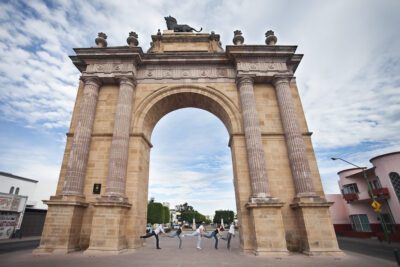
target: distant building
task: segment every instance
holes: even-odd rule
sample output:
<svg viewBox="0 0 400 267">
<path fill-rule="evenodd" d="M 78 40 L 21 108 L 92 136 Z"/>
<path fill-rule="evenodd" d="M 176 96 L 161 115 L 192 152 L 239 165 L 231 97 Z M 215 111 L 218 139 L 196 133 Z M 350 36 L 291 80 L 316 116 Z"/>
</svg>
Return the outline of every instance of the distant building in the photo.
<svg viewBox="0 0 400 267">
<path fill-rule="evenodd" d="M 341 194 L 327 194 L 326 199 L 335 203 L 330 208 L 332 219 L 336 233 L 341 235 L 362 237 L 377 236 L 383 239 L 383 229 L 378 214 L 371 205 L 373 200 L 371 197 L 371 193 L 375 200 L 380 204 L 381 216 L 390 234 L 392 239 L 400 239 L 400 151 L 373 157 L 370 161 L 374 167 L 365 169 L 365 177 L 363 169 L 358 168 L 346 169 L 338 172 Z M 369 183 L 370 189 L 368 188 Z"/>
<path fill-rule="evenodd" d="M 13 195 L 25 196 L 29 199 L 26 204 L 27 207 L 34 207 L 37 205 L 37 201 L 34 200 L 34 195 L 38 181 L 8 173 L 4 172 L 0 172 L 0 193 L 8 194 Z"/>
<path fill-rule="evenodd" d="M 43 228 L 46 210 L 36 209 L 37 201 L 33 198 L 38 181 L 4 172 L 0 172 L 0 239 L 8 238 L 17 231 L 19 235 L 40 235 Z"/>
</svg>

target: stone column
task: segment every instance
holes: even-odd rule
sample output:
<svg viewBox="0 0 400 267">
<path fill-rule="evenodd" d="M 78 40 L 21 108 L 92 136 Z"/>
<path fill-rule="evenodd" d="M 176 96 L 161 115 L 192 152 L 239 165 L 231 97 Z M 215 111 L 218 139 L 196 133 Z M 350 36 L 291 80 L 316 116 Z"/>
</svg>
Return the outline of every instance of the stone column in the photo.
<svg viewBox="0 0 400 267">
<path fill-rule="evenodd" d="M 88 159 L 93 125 L 94 121 L 99 90 L 101 83 L 99 79 L 94 77 L 83 77 L 81 78 L 84 82 L 83 97 L 81 101 L 78 120 L 78 123 L 75 129 L 73 140 L 65 177 L 65 182 L 62 194 L 65 195 L 74 195 L 83 196 L 83 189 L 87 163 Z"/>
<path fill-rule="evenodd" d="M 119 96 L 116 111 L 114 128 L 110 154 L 109 167 L 105 196 L 116 197 L 125 197 L 125 184 L 127 167 L 128 157 L 129 136 L 132 108 L 132 99 L 136 83 L 132 79 L 124 77 L 120 79 Z"/>
<path fill-rule="evenodd" d="M 266 171 L 265 157 L 261 137 L 261 133 L 259 124 L 259 120 L 256 108 L 255 98 L 253 88 L 253 78 L 245 76 L 243 77 L 239 77 L 237 81 L 237 85 L 239 92 L 242 111 L 246 144 L 247 154 L 252 191 L 252 199 L 261 199 L 270 197 L 268 182 Z"/>
<path fill-rule="evenodd" d="M 134 89 L 136 84 L 130 77 L 121 77 L 119 80 L 119 93 L 115 116 L 115 120 L 110 152 L 109 167 L 105 194 L 101 197 L 93 204 L 95 208 L 92 220 L 92 225 L 89 248 L 84 253 L 90 255 L 119 254 L 127 249 L 126 230 L 126 215 L 131 206 L 125 194 L 127 167 L 129 148 L 129 135 Z M 102 228 L 95 227 L 102 224 Z"/>
<path fill-rule="evenodd" d="M 291 168 L 296 190 L 297 197 L 310 196 L 315 196 L 315 191 L 313 186 L 309 164 L 307 157 L 304 141 L 298 123 L 295 109 L 289 84 L 290 77 L 286 76 L 278 76 L 274 78 L 273 82 L 276 89 L 277 98 L 282 122 L 285 135 L 290 163 Z"/>
<path fill-rule="evenodd" d="M 266 170 L 266 164 L 259 123 L 259 117 L 257 112 L 253 86 L 253 78 L 246 76 L 238 78 L 237 85 L 240 96 L 245 136 L 245 141 L 252 194 L 249 202 L 244 206 L 247 208 L 249 216 L 243 220 L 249 223 L 253 238 L 252 242 L 246 242 L 246 246 L 245 250 L 251 251 L 256 255 L 269 255 L 280 256 L 288 254 L 285 236 L 285 232 L 281 210 L 284 204 L 278 198 L 274 198 L 270 195 L 267 175 Z"/>
<path fill-rule="evenodd" d="M 48 206 L 46 219 L 39 247 L 32 252 L 35 254 L 58 253 L 67 253 L 81 249 L 80 242 L 80 235 L 83 215 L 88 205 L 85 201 L 85 197 L 83 193 L 84 182 L 90 146 L 92 130 L 94 121 L 99 90 L 101 84 L 99 79 L 95 77 L 81 77 L 84 83 L 83 96 L 81 100 L 78 118 L 78 122 L 74 132 L 71 149 L 68 161 L 63 190 L 60 196 L 52 196 L 49 200 L 45 202 Z"/>
</svg>

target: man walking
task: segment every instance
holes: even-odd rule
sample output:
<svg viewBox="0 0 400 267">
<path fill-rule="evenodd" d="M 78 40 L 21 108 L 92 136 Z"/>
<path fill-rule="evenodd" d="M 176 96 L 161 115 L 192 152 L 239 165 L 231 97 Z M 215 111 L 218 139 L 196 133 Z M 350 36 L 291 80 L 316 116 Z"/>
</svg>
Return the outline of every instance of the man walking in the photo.
<svg viewBox="0 0 400 267">
<path fill-rule="evenodd" d="M 148 238 L 152 236 L 155 236 L 156 240 L 156 248 L 158 249 L 162 249 L 159 246 L 159 238 L 158 236 L 161 232 L 165 234 L 165 231 L 162 225 L 163 224 L 159 224 L 159 225 L 156 229 L 151 231 L 144 236 L 140 236 L 140 238 Z"/>
</svg>

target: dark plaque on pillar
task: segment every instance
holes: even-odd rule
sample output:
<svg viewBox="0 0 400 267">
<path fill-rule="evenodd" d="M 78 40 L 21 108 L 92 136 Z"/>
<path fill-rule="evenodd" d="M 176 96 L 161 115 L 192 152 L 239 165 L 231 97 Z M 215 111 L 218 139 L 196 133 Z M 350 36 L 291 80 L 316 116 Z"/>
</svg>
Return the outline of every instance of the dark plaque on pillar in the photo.
<svg viewBox="0 0 400 267">
<path fill-rule="evenodd" d="M 97 183 L 93 185 L 93 194 L 100 194 L 101 190 L 101 184 L 97 184 Z"/>
</svg>

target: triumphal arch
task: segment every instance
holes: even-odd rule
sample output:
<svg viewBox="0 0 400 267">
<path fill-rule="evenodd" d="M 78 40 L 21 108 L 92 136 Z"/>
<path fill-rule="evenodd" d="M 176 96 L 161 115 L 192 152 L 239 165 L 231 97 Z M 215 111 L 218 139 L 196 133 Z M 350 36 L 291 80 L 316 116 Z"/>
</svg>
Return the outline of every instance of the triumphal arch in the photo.
<svg viewBox="0 0 400 267">
<path fill-rule="evenodd" d="M 148 195 L 149 157 L 152 146 L 151 135 L 156 124 L 164 115 L 177 109 L 188 107 L 198 108 L 211 112 L 223 122 L 230 136 L 229 146 L 231 150 L 236 201 L 239 224 L 241 249 L 245 252 L 261 255 L 284 255 L 291 251 L 298 251 L 311 255 L 340 253 L 328 209 L 330 205 L 325 199 L 308 128 L 303 111 L 294 74 L 302 58 L 301 54 L 295 54 L 296 46 L 286 45 L 277 45 L 277 38 L 271 30 L 266 33 L 266 44 L 246 45 L 241 31 L 234 31 L 233 44 L 222 48 L 219 35 L 215 33 L 194 33 L 187 24 L 188 32 L 169 25 L 169 30 L 159 31 L 153 36 L 150 49 L 145 53 L 138 45 L 138 35 L 132 31 L 127 38 L 127 46 L 107 47 L 107 35 L 100 33 L 96 40 L 97 47 L 73 49 L 77 55 L 71 56 L 72 62 L 82 73 L 69 131 L 56 194 L 46 201 L 48 210 L 40 245 L 34 253 L 66 253 L 76 250 L 82 250 L 89 254 L 102 253 L 116 254 L 129 250 L 139 249 L 143 244 L 139 237 L 145 231 Z"/>
</svg>

